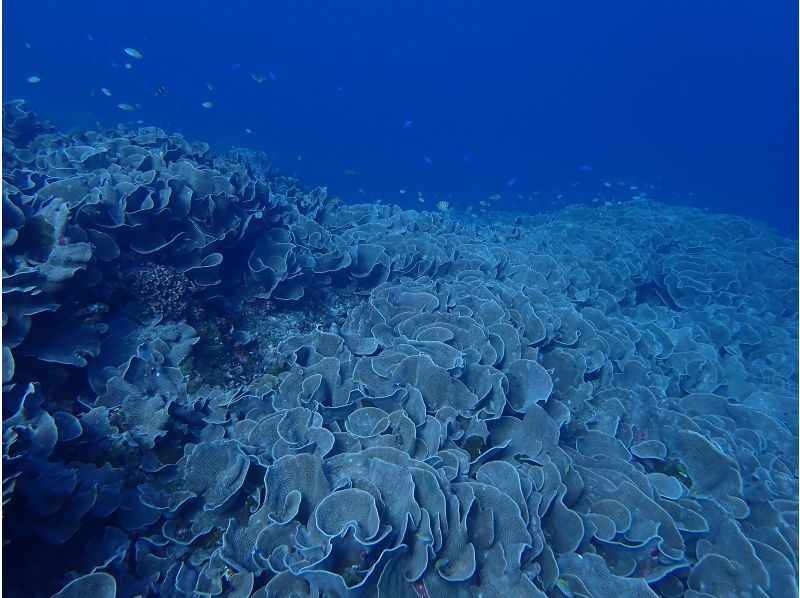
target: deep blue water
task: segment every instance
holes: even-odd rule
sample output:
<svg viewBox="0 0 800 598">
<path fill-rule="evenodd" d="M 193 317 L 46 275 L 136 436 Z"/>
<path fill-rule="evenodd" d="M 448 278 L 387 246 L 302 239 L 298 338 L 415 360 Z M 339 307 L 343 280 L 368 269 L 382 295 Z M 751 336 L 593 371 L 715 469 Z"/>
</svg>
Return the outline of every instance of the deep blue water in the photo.
<svg viewBox="0 0 800 598">
<path fill-rule="evenodd" d="M 486 207 L 542 211 L 567 203 L 624 200 L 646 189 L 649 197 L 762 219 L 787 236 L 797 236 L 797 4 L 789 1 L 632 3 L 612 2 L 386 2 L 197 3 L 193 2 L 6 2 L 3 7 L 4 99 L 26 97 L 29 106 L 62 127 L 105 125 L 136 119 L 212 143 L 213 149 L 244 145 L 266 151 L 279 167 L 350 201 L 382 201 L 429 209 L 439 200 L 448 200 L 458 211 L 500 192 L 502 198 Z M 125 47 L 137 48 L 144 56 L 140 61 L 123 53 Z M 118 103 L 142 104 L 137 111 L 121 111 Z M 31 74 L 42 78 L 36 85 L 25 81 Z"/>
<path fill-rule="evenodd" d="M 4 5 L 2 461 L 4 593 L 12 598 L 269 597 L 610 596 L 750 595 L 798 598 L 798 249 L 797 7 L 786 2 L 368 2 L 326 3 L 46 2 Z"/>
</svg>

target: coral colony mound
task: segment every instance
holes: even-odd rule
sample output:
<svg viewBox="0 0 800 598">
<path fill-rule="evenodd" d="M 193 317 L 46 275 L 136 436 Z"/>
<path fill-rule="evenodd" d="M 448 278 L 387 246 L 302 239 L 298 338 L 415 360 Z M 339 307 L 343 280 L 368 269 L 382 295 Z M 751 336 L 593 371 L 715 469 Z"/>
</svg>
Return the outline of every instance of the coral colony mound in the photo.
<svg viewBox="0 0 800 598">
<path fill-rule="evenodd" d="M 576 206 L 545 216 L 496 214 L 484 221 L 381 205 L 347 205 L 274 172 L 263 154 L 242 149 L 215 156 L 206 144 L 151 128 L 58 132 L 16 100 L 3 109 L 3 406 L 4 588 L 10 596 L 374 596 L 403 598 L 454 596 L 797 596 L 797 245 L 748 220 L 643 200 L 608 206 Z"/>
</svg>

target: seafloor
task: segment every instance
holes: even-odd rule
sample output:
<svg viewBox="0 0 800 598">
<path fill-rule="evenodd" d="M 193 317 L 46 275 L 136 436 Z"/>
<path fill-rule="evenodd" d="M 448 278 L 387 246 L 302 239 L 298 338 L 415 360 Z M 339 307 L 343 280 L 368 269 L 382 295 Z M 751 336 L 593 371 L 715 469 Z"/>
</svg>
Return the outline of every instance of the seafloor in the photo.
<svg viewBox="0 0 800 598">
<path fill-rule="evenodd" d="M 541 216 L 497 214 L 477 220 L 379 205 L 343 205 L 274 172 L 264 155 L 243 149 L 215 156 L 206 145 L 152 128 L 57 132 L 18 101 L 3 107 L 3 538 L 4 590 L 9 597 L 208 596 L 376 596 L 398 598 L 458 596 L 692 596 L 796 596 L 798 525 L 797 244 L 747 220 L 644 200 L 591 208 L 580 206 Z"/>
</svg>

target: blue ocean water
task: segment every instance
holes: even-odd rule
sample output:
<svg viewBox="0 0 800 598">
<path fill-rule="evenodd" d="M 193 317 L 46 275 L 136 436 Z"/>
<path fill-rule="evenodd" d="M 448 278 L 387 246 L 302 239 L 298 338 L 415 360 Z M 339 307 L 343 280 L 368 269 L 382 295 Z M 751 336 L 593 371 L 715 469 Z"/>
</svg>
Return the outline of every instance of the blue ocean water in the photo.
<svg viewBox="0 0 800 598">
<path fill-rule="evenodd" d="M 6 98 L 24 97 L 46 117 L 66 127 L 139 120 L 204 141 L 221 150 L 233 145 L 262 149 L 282 168 L 347 200 L 390 202 L 416 209 L 419 191 L 431 206 L 442 199 L 463 210 L 499 192 L 501 208 L 537 212 L 598 197 L 619 201 L 635 195 L 626 187 L 653 185 L 650 194 L 662 200 L 756 218 L 797 237 L 797 5 L 792 2 L 671 2 L 667 4 L 506 2 L 492 7 L 477 1 L 440 2 L 252 3 L 233 0 L 223 8 L 186 2 L 154 3 L 82 2 L 79 9 L 54 0 L 4 4 L 3 83 Z M 145 57 L 138 61 L 123 53 L 124 46 L 139 49 Z M 136 112 L 119 111 L 118 103 L 142 104 Z M 42 77 L 34 86 L 25 81 L 30 74 Z M 203 101 L 215 102 L 212 110 L 200 107 Z M 606 181 L 615 185 L 614 194 L 603 188 Z"/>
<path fill-rule="evenodd" d="M 785 2 L 457 2 L 125 3 L 44 1 L 3 5 L 3 399 L 3 592 L 10 597 L 143 597 L 329 598 L 798 596 L 798 6 Z"/>
</svg>

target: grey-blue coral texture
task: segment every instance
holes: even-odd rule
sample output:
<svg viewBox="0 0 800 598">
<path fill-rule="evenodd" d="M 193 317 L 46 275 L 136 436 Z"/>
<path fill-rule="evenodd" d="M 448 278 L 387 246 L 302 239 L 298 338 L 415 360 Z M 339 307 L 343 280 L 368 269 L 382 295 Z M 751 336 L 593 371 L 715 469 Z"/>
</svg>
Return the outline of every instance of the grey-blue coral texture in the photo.
<svg viewBox="0 0 800 598">
<path fill-rule="evenodd" d="M 10 596 L 459 597 L 534 596 L 797 596 L 798 523 L 797 245 L 750 221 L 645 201 L 592 208 L 577 206 L 543 216 L 496 214 L 485 223 L 382 205 L 345 205 L 276 172 L 263 155 L 241 149 L 217 156 L 205 145 L 153 128 L 58 132 L 16 100 L 3 108 L 3 410 L 4 588 Z"/>
</svg>

